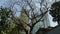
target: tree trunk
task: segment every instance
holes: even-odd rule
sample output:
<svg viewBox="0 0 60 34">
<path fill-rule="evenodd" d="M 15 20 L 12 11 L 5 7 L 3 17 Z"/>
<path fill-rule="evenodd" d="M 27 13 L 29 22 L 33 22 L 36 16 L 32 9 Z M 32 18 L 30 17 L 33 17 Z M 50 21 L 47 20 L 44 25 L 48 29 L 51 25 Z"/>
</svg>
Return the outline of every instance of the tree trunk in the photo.
<svg viewBox="0 0 60 34">
<path fill-rule="evenodd" d="M 28 34 L 28 31 L 24 31 L 27 33 L 25 34 Z"/>
</svg>

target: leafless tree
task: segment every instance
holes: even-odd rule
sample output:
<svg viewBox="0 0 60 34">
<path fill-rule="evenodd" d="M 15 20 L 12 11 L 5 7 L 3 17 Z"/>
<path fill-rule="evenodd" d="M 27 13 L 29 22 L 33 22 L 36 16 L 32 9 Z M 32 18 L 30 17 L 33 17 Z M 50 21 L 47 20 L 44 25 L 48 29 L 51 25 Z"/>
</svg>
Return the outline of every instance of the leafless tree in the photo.
<svg viewBox="0 0 60 34">
<path fill-rule="evenodd" d="M 41 0 L 41 2 L 39 2 L 41 7 L 39 12 L 40 12 L 42 13 L 38 15 L 38 13 L 35 14 L 34 12 L 35 8 L 33 7 L 31 3 L 33 1 L 31 0 L 31 2 L 30 2 L 27 0 L 26 1 L 26 2 L 29 6 L 30 8 L 29 12 L 31 12 L 31 15 L 26 14 L 28 13 L 27 12 L 26 8 L 24 8 L 25 7 L 27 6 L 23 6 L 23 7 L 23 9 L 28 18 L 32 21 L 31 22 L 30 24 L 25 24 L 30 27 L 30 31 L 29 32 L 28 30 L 29 34 L 33 34 L 32 33 L 33 28 L 38 22 L 43 21 L 42 19 L 49 10 L 48 9 L 50 8 L 47 8 L 47 4 L 48 5 L 46 1 L 46 5 L 43 4 L 44 0 Z M 43 12 L 42 8 L 41 10 L 42 6 L 42 4 L 45 8 L 47 10 Z M 30 19 L 29 15 L 30 16 L 32 17 Z M 39 19 L 37 19 L 38 17 Z M 39 17 L 40 17 L 41 18 L 39 18 Z"/>
<path fill-rule="evenodd" d="M 40 5 L 39 12 L 42 14 L 35 13 L 34 10 L 36 10 L 36 6 L 35 8 L 34 4 L 30 4 L 34 1 L 32 0 L 28 1 L 30 0 L 23 0 L 25 4 L 23 4 L 23 6 L 22 3 L 19 1 L 14 2 L 12 5 L 10 5 L 11 8 L 9 9 L 13 9 L 13 8 L 15 4 L 20 5 L 22 5 L 21 8 L 22 6 L 22 8 L 24 12 L 27 16 L 29 20 L 30 20 L 32 21 L 28 24 L 25 22 L 23 22 L 25 21 L 18 18 L 14 17 L 14 14 L 12 19 L 17 23 L 15 24 L 17 24 L 21 23 L 19 24 L 22 24 L 23 29 L 25 30 L 26 34 L 32 34 L 33 27 L 39 22 L 45 20 L 43 18 L 49 10 L 48 11 L 49 7 L 47 7 L 48 5 L 47 1 L 43 0 L 41 0 L 38 2 Z M 28 10 L 26 9 L 27 5 L 30 7 L 30 10 Z M 27 14 L 27 11 L 32 12 L 30 14 L 32 15 Z M 43 5 L 44 7 L 45 8 L 42 7 Z M 44 3 L 45 1 L 45 5 Z M 19 3 L 20 3 L 21 4 L 19 4 Z M 46 10 L 43 10 L 44 9 Z M 21 12 L 21 11 L 20 10 L 20 12 Z M 31 16 L 31 17 L 30 18 L 30 16 Z M 37 18 L 38 18 L 38 19 L 37 20 Z M 19 22 L 19 23 L 18 23 L 18 22 Z"/>
</svg>

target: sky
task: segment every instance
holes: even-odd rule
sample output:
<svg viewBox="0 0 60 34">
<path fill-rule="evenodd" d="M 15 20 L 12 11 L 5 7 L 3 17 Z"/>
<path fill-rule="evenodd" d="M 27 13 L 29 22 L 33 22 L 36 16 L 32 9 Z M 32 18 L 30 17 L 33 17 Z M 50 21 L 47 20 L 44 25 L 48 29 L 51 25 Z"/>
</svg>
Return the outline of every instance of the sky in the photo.
<svg viewBox="0 0 60 34">
<path fill-rule="evenodd" d="M 12 1 L 11 0 L 0 0 L 0 6 L 3 6 L 3 7 L 9 7 L 11 3 L 13 5 L 14 2 L 19 0 L 12 0 Z M 22 7 L 21 7 L 23 4 L 21 6 L 16 4 L 14 5 L 13 9 L 14 11 L 20 11 Z M 40 4 L 38 3 L 39 0 L 33 0 L 33 4 L 35 4 L 36 8 L 37 9 L 41 7 L 39 6 Z M 18 14 L 20 14 L 20 12 L 16 12 L 16 16 L 19 16 Z M 49 1 L 52 1 L 52 0 L 49 0 Z M 23 3 L 23 2 L 20 2 Z M 22 0 L 23 1 L 23 0 Z M 11 1 L 11 2 L 10 2 Z M 28 6 L 29 7 L 29 6 Z M 34 8 L 35 8 L 35 7 Z M 28 9 L 28 8 L 27 8 Z M 37 10 L 38 11 L 38 10 Z"/>
<path fill-rule="evenodd" d="M 7 1 L 11 1 L 11 0 L 0 0 L 0 6 L 6 7 L 10 7 L 10 4 L 14 5 L 12 4 L 16 1 L 18 0 L 12 0 L 12 1 L 13 2 L 9 2 Z M 55 27 L 57 25 L 59 24 L 56 22 L 54 22 L 52 21 L 53 17 L 49 14 L 48 13 L 48 17 L 50 24 L 51 27 Z M 35 11 L 39 11 L 40 6 L 38 5 L 41 5 L 37 2 L 40 0 L 33 0 L 33 4 L 35 4 L 35 7 L 33 7 L 37 9 Z M 15 4 L 13 8 L 14 11 L 21 11 L 22 7 L 20 7 L 24 4 L 19 5 Z M 21 13 L 20 12 L 16 12 L 15 16 L 19 17 Z M 54 2 L 53 0 L 47 0 L 49 4 L 50 4 Z M 30 7 L 28 6 L 26 7 L 24 8 L 27 8 L 29 11 Z M 22 3 L 25 1 L 21 0 L 24 1 L 20 3 Z M 47 5 L 49 6 L 51 5 Z M 59 0 L 57 0 L 57 1 L 58 1 Z M 44 6 L 43 5 L 43 7 L 44 7 Z M 38 12 L 38 13 L 39 13 L 40 12 Z"/>
<path fill-rule="evenodd" d="M 8 4 L 10 3 L 9 0 L 0 0 L 0 6 L 7 7 L 11 6 Z M 20 11 L 21 9 L 22 8 L 18 5 L 14 5 L 13 10 L 16 11 Z M 14 16 L 20 16 L 17 14 L 20 14 L 20 12 L 16 12 L 16 15 Z M 16 0 L 12 0 L 12 1 L 11 5 L 14 1 L 18 1 Z"/>
<path fill-rule="evenodd" d="M 0 0 L 0 6 L 3 6 L 3 7 L 9 7 L 10 6 L 8 1 L 11 1 L 11 0 Z M 15 4 L 13 8 L 14 11 L 20 11 L 22 7 L 19 5 Z M 39 0 L 33 0 L 33 2 L 34 2 L 38 11 L 38 8 L 40 8 L 40 6 L 39 6 L 40 4 L 38 3 Z M 50 23 L 51 22 L 50 24 L 51 24 L 51 26 L 53 26 L 53 27 L 57 25 L 57 23 L 53 23 L 52 20 L 53 19 L 51 15 L 49 15 L 50 17 L 49 19 L 51 19 Z M 20 14 L 20 12 L 16 12 L 16 15 L 15 16 L 20 16 L 19 14 Z M 13 3 L 18 0 L 12 0 L 12 3 L 9 3 L 13 5 L 12 3 Z M 52 0 L 48 0 L 48 2 L 52 2 Z M 27 8 L 28 10 L 29 8 Z M 23 0 L 22 0 L 23 1 Z M 23 5 L 23 4 L 22 4 Z M 29 6 L 28 6 L 29 7 Z"/>
</svg>

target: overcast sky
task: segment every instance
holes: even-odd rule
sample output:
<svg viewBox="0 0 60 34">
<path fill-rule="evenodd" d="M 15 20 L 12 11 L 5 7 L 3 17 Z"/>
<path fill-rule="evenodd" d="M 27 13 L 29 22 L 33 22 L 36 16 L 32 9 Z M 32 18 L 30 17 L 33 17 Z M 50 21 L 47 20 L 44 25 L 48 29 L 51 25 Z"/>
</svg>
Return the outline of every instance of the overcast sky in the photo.
<svg viewBox="0 0 60 34">
<path fill-rule="evenodd" d="M 0 6 L 7 7 L 11 6 L 9 4 L 9 3 L 12 4 L 16 1 L 19 1 L 17 0 L 11 0 L 13 1 L 9 0 L 0 0 Z M 16 4 L 15 4 L 13 9 L 14 11 L 20 11 L 21 10 L 21 6 L 20 6 Z M 41 7 L 39 5 L 41 4 L 37 3 L 39 1 L 37 0 L 33 0 L 33 2 L 36 6 L 37 8 Z M 20 13 L 18 12 L 16 14 L 16 16 L 20 16 L 18 14 Z M 52 1 L 50 0 L 49 0 L 50 2 Z M 24 0 L 22 0 L 22 1 L 23 1 Z M 10 3 L 10 1 L 11 1 L 11 2 Z M 27 7 L 27 9 L 28 9 L 28 8 Z"/>
<path fill-rule="evenodd" d="M 0 0 L 0 6 L 7 7 L 9 7 L 9 3 L 11 2 L 8 2 L 12 0 L 2 0 Z M 16 6 L 15 4 L 13 10 L 16 11 L 20 11 L 21 10 L 21 6 L 20 6 L 16 4 Z M 39 7 L 39 3 L 36 2 L 39 0 L 33 0 L 33 1 L 38 9 L 40 6 Z M 53 23 L 52 21 L 52 17 L 51 19 L 50 23 L 51 21 L 51 26 L 55 27 L 53 26 L 57 25 L 57 23 Z M 16 16 L 20 16 L 17 14 L 20 14 L 20 12 L 16 12 Z M 51 0 L 46 0 L 49 2 L 54 2 Z M 13 0 L 12 1 L 12 2 L 11 5 L 14 1 L 18 1 L 17 0 Z M 49 15 L 50 17 L 52 16 L 50 15 Z M 27 7 L 27 9 L 28 9 L 28 8 Z M 50 18 L 49 17 L 49 19 L 50 19 Z"/>
</svg>

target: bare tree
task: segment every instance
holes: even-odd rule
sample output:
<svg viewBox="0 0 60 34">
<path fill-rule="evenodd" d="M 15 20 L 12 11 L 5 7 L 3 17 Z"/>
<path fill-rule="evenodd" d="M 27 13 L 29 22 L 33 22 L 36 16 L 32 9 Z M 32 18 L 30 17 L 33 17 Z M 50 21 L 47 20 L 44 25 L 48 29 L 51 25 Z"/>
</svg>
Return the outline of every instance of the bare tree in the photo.
<svg viewBox="0 0 60 34">
<path fill-rule="evenodd" d="M 27 24 L 24 20 L 14 17 L 15 14 L 14 15 L 12 15 L 13 17 L 12 19 L 16 22 L 16 24 L 18 24 L 20 26 L 19 23 L 21 24 L 26 33 L 26 34 L 32 34 L 32 31 L 34 28 L 35 25 L 39 22 L 41 21 L 44 21 L 44 19 L 43 19 L 44 17 L 47 14 L 48 11 L 50 11 L 48 10 L 49 9 L 49 7 L 47 7 L 48 5 L 47 1 L 44 0 L 41 0 L 38 2 L 40 4 L 39 6 L 40 6 L 39 11 L 37 12 L 37 13 L 35 13 L 36 11 L 35 11 L 36 10 L 35 4 L 33 4 L 33 0 L 23 0 L 23 1 L 21 0 L 22 2 L 24 1 L 23 6 L 22 3 L 20 1 L 17 1 L 12 4 L 12 5 L 10 5 L 11 8 L 10 9 L 13 9 L 13 8 L 16 3 L 18 5 L 22 7 L 22 9 L 24 12 L 26 14 L 29 20 L 31 20 L 31 22 Z M 30 10 L 28 10 L 26 8 L 27 6 L 28 5 L 30 7 Z M 30 15 L 27 13 L 27 10 L 28 12 L 31 12 L 30 14 L 32 15 Z M 38 12 L 40 12 L 41 14 L 38 14 Z M 44 27 L 45 27 L 45 23 L 44 23 Z M 22 12 L 22 11 L 19 11 L 19 12 Z M 43 8 L 42 6 L 44 6 Z M 45 2 L 45 5 L 44 2 Z M 20 3 L 20 4 L 19 3 Z M 22 5 L 22 6 L 21 5 Z M 16 13 L 16 12 L 15 12 Z M 30 17 L 31 16 L 31 17 Z"/>
<path fill-rule="evenodd" d="M 28 13 L 27 12 L 26 8 L 23 7 L 23 9 L 28 18 L 31 20 L 31 23 L 27 25 L 28 26 L 29 25 L 30 29 L 29 34 L 33 34 L 32 33 L 33 28 L 38 22 L 43 21 L 42 19 L 48 11 L 47 4 L 47 2 L 45 6 L 43 3 L 44 1 L 45 0 L 41 0 L 41 3 L 39 2 L 41 5 L 40 4 L 41 7 L 39 12 L 40 12 L 42 13 L 38 15 L 37 12 L 35 15 L 34 11 L 35 9 L 32 5 L 31 3 L 33 1 L 31 0 L 31 2 L 27 1 L 29 0 L 26 0 L 27 5 L 28 4 L 30 8 L 29 12 L 31 12 L 31 15 L 26 14 Z M 42 6 L 43 4 L 44 5 L 44 6 L 46 10 L 46 11 L 43 12 L 42 8 L 41 10 Z M 32 17 L 30 19 L 29 15 L 30 16 Z M 25 7 L 26 7 L 26 6 L 25 5 Z M 40 19 L 37 19 L 38 18 Z"/>
</svg>

